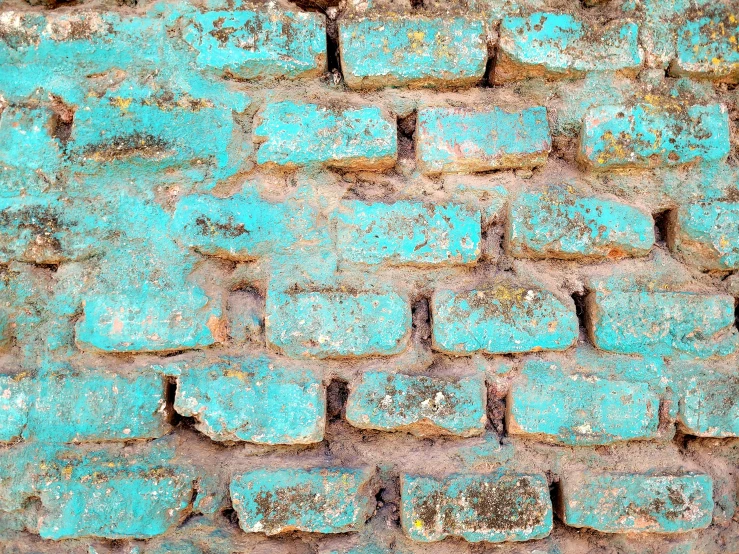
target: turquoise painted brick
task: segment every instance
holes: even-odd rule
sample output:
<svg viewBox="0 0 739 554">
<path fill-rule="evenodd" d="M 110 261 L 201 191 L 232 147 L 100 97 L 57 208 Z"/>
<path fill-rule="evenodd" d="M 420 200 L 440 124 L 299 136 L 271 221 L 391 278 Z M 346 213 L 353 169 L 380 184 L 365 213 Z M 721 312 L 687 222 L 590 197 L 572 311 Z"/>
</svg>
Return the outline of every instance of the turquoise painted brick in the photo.
<svg viewBox="0 0 739 554">
<path fill-rule="evenodd" d="M 411 314 L 408 302 L 395 293 L 345 292 L 336 291 L 314 292 L 283 292 L 272 290 L 267 293 L 265 320 L 267 343 L 288 356 L 301 357 L 330 358 L 397 354 L 405 349 L 411 326 Z"/>
<path fill-rule="evenodd" d="M 542 475 L 505 472 L 481 475 L 453 475 L 440 479 L 431 477 L 402 475 L 401 480 L 401 523 L 404 531 L 412 540 L 420 542 L 436 542 L 448 537 L 459 537 L 471 542 L 488 542 L 521 541 L 544 538 L 551 532 L 553 524 L 552 508 L 546 479 Z"/>
<path fill-rule="evenodd" d="M 257 164 L 291 168 L 306 166 L 324 166 L 336 168 L 350 167 L 354 170 L 365 169 L 373 170 L 390 168 L 394 165 L 397 155 L 397 126 L 384 116 L 379 108 L 367 107 L 338 111 L 311 104 L 300 104 L 289 101 L 275 103 L 270 103 L 257 115 L 257 124 L 253 133 L 255 142 L 259 144 L 257 155 Z"/>
<path fill-rule="evenodd" d="M 467 437 L 481 434 L 484 430 L 486 421 L 486 388 L 482 378 L 467 378 L 453 381 L 423 376 L 412 376 L 382 372 L 370 372 L 363 374 L 359 383 L 351 385 L 346 407 L 346 418 L 349 423 L 358 428 L 391 431 L 407 431 L 418 436 L 448 434 Z"/>
<path fill-rule="evenodd" d="M 672 251 L 678 254 L 686 263 L 710 270 L 727 270 L 739 268 L 739 203 L 718 201 L 683 205 L 675 212 L 668 228 L 668 242 Z"/>
<path fill-rule="evenodd" d="M 562 503 L 559 509 L 559 515 L 568 526 L 585 527 L 608 533 L 648 532 L 667 533 L 679 533 L 707 527 L 711 523 L 713 508 L 713 484 L 710 476 L 701 474 L 659 475 L 604 473 L 587 473 L 581 474 L 565 473 L 560 482 Z"/>
<path fill-rule="evenodd" d="M 182 244 L 204 254 L 219 256 L 235 260 L 249 260 L 278 253 L 289 253 L 296 242 L 309 238 L 315 224 L 316 212 L 305 203 L 267 202 L 254 193 L 242 193 L 226 198 L 219 198 L 208 195 L 190 195 L 183 198 L 177 204 L 172 225 L 172 236 Z"/>
<path fill-rule="evenodd" d="M 620 71 L 635 75 L 643 64 L 643 56 L 638 41 L 638 26 L 632 22 L 614 22 L 601 28 L 593 28 L 570 14 L 538 12 L 527 17 L 509 16 L 502 19 L 495 67 L 492 79 L 496 85 L 533 77 L 559 78 L 566 77 L 579 77 L 589 71 Z"/>
<path fill-rule="evenodd" d="M 14 442 L 19 439 L 27 423 L 29 406 L 32 401 L 32 381 L 27 374 L 22 373 L 15 375 L 0 375 L 0 442 Z"/>
<path fill-rule="evenodd" d="M 197 51 L 196 62 L 199 67 L 206 68 L 243 79 L 252 79 L 270 77 L 285 77 L 290 78 L 319 76 L 327 70 L 327 53 L 325 16 L 316 13 L 281 11 L 256 12 L 248 10 L 224 11 L 197 12 L 187 19 L 182 34 L 183 40 Z"/>
<path fill-rule="evenodd" d="M 195 417 L 197 421 L 196 428 L 216 441 L 245 441 L 263 444 L 307 444 L 319 442 L 323 439 L 326 405 L 325 389 L 314 373 L 308 370 L 280 366 L 266 357 L 229 360 L 212 365 L 188 367 L 177 378 L 177 389 L 174 406 L 176 412 L 187 417 Z"/>
<path fill-rule="evenodd" d="M 465 264 L 475 262 L 480 254 L 481 226 L 479 210 L 457 204 L 431 205 L 415 202 L 398 202 L 393 204 L 375 203 L 370 204 L 358 201 L 343 202 L 339 210 L 332 214 L 331 221 L 336 227 L 336 244 L 342 259 L 353 263 L 398 265 L 407 264 Z"/>
<path fill-rule="evenodd" d="M 500 169 L 537 167 L 546 163 L 551 146 L 551 136 L 545 107 L 534 107 L 510 114 L 499 108 L 486 111 L 476 111 L 458 108 L 425 108 L 418 111 L 415 139 L 417 164 L 421 173 L 469 173 Z"/>
<path fill-rule="evenodd" d="M 579 196 L 559 187 L 551 187 L 543 192 L 526 192 L 519 195 L 510 203 L 506 241 L 507 251 L 514 256 L 526 258 L 555 258 L 566 259 L 583 257 L 616 259 L 628 256 L 647 255 L 654 243 L 654 221 L 648 212 L 623 203 L 600 198 Z"/>
<path fill-rule="evenodd" d="M 23 439 L 49 443 L 143 439 L 158 438 L 169 431 L 165 411 L 164 384 L 160 375 L 140 373 L 129 377 L 91 370 L 77 374 L 69 373 L 45 374 L 36 379 L 36 389 L 28 418 L 28 424 L 23 433 Z"/>
<path fill-rule="evenodd" d="M 512 384 L 506 404 L 506 426 L 510 434 L 528 436 L 545 441 L 577 446 L 608 444 L 627 440 L 656 438 L 659 421 L 659 399 L 647 384 L 605 379 L 572 371 L 563 371 L 560 364 L 536 360 L 527 362 L 520 377 Z"/>
<path fill-rule="evenodd" d="M 588 295 L 587 302 L 591 337 L 595 345 L 602 350 L 631 354 L 648 354 L 704 358 L 730 355 L 739 349 L 739 333 L 734 326 L 734 300 L 731 296 L 680 292 L 616 291 L 597 291 Z"/>
<path fill-rule="evenodd" d="M 466 291 L 438 290 L 432 297 L 431 304 L 433 327 L 433 345 L 435 349 L 452 354 L 465 355 L 480 352 L 496 354 L 548 350 L 563 350 L 575 343 L 578 333 L 578 322 L 573 305 L 566 305 L 550 292 L 542 289 L 501 282 L 482 289 Z"/>
<path fill-rule="evenodd" d="M 699 78 L 705 78 L 721 82 L 734 83 L 739 82 L 739 14 L 727 5 L 727 9 L 714 14 L 688 20 L 677 30 L 677 55 L 670 68 L 673 75 L 687 75 Z"/>
<path fill-rule="evenodd" d="M 724 160 L 730 149 L 728 112 L 721 104 L 694 105 L 674 111 L 645 104 L 637 104 L 632 107 L 610 105 L 591 108 L 585 116 L 580 141 L 580 160 L 592 169 L 607 170 L 618 168 L 641 168 L 678 165 L 701 161 L 712 162 Z"/>
<path fill-rule="evenodd" d="M 11 198 L 0 198 L 0 261 L 7 263 L 12 260 L 41 264 L 56 264 L 67 261 L 77 261 L 86 259 L 101 252 L 111 234 L 110 230 L 105 228 L 90 211 L 52 197 L 15 197 Z"/>
<path fill-rule="evenodd" d="M 87 297 L 84 306 L 84 314 L 75 327 L 75 339 L 78 347 L 84 350 L 110 352 L 157 352 L 199 348 L 223 341 L 226 337 L 224 320 L 220 307 L 209 305 L 209 297 L 198 287 L 186 287 L 174 297 L 143 285 L 142 289 L 130 291 L 126 294 L 103 294 Z"/>
<path fill-rule="evenodd" d="M 121 453 L 95 452 L 85 455 L 70 450 L 52 460 L 53 468 L 39 479 L 38 493 L 44 512 L 39 525 L 39 533 L 42 538 L 56 540 L 68 538 L 96 537 L 113 539 L 126 538 L 144 539 L 163 534 L 183 517 L 193 494 L 194 473 L 189 469 L 151 455 L 142 457 L 121 456 Z"/>
<path fill-rule="evenodd" d="M 0 168 L 3 172 L 3 179 L 16 181 L 18 185 L 27 186 L 29 180 L 40 179 L 49 182 L 56 181 L 62 162 L 61 144 L 51 136 L 52 114 L 49 109 L 32 109 L 8 106 L 0 114 Z"/>
<path fill-rule="evenodd" d="M 372 481 L 373 472 L 361 469 L 335 468 L 318 468 L 314 469 L 261 469 L 238 475 L 231 481 L 230 492 L 233 505 L 237 513 L 241 529 L 248 533 L 258 532 L 270 535 L 293 530 L 326 534 L 358 531 L 373 512 L 375 503 Z"/>
<path fill-rule="evenodd" d="M 470 86 L 480 81 L 484 74 L 488 57 L 485 28 L 482 21 L 459 17 L 442 19 L 419 16 L 393 16 L 385 17 L 339 20 L 339 40 L 342 71 L 346 84 L 351 88 L 379 88 L 387 86 L 413 86 L 417 87 Z"/>
<path fill-rule="evenodd" d="M 739 437 L 739 379 L 734 375 L 711 370 L 701 367 L 679 380 L 680 397 L 678 415 L 678 421 L 683 432 L 690 435 L 705 437 Z"/>
</svg>

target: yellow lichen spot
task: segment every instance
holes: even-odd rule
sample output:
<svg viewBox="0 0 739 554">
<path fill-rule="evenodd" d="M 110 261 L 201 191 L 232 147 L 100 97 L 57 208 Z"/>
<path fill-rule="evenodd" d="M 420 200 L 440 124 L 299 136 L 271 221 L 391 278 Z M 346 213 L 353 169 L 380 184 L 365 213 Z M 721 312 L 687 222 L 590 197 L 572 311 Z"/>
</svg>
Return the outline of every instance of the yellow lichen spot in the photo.
<svg viewBox="0 0 739 554">
<path fill-rule="evenodd" d="M 726 237 L 722 235 L 719 240 L 719 244 L 721 248 L 724 248 L 728 247 L 731 243 Z"/>
<path fill-rule="evenodd" d="M 738 20 L 737 19 L 734 15 L 729 15 L 729 19 L 728 17 L 729 22 L 733 24 L 737 23 Z"/>
<path fill-rule="evenodd" d="M 733 35 L 729 37 L 729 42 L 736 45 L 737 41 L 736 35 Z"/>
<path fill-rule="evenodd" d="M 63 468 L 62 473 L 65 479 L 67 479 L 71 478 L 72 472 L 73 470 L 71 466 L 68 466 Z"/>
<path fill-rule="evenodd" d="M 719 65 L 721 62 L 722 61 L 721 58 L 717 57 L 713 57 L 715 58 L 712 58 L 712 64 L 715 65 Z"/>
<path fill-rule="evenodd" d="M 131 98 L 115 97 L 111 99 L 112 104 L 118 107 L 122 111 L 127 111 L 130 106 L 132 102 Z"/>
<path fill-rule="evenodd" d="M 423 522 L 419 519 L 418 519 L 414 521 L 414 527 L 418 529 L 421 529 L 423 526 Z"/>
</svg>

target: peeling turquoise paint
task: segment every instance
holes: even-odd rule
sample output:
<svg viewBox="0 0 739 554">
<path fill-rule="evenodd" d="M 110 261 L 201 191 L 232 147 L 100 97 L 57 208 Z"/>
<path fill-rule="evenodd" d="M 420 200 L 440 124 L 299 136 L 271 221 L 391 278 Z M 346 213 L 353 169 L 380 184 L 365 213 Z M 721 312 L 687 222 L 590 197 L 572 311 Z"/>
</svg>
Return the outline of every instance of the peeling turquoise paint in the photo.
<svg viewBox="0 0 739 554">
<path fill-rule="evenodd" d="M 397 130 L 395 124 L 384 116 L 379 108 L 369 107 L 336 111 L 313 104 L 300 104 L 289 101 L 268 103 L 257 116 L 258 122 L 253 133 L 255 142 L 259 143 L 256 162 L 261 165 L 268 164 L 289 168 L 322 165 L 335 168 L 348 167 L 355 169 L 385 169 L 393 166 L 397 155 Z"/>
<path fill-rule="evenodd" d="M 626 167 L 638 168 L 680 165 L 698 161 L 713 162 L 724 160 L 730 151 L 728 111 L 721 104 L 694 105 L 678 109 L 668 109 L 645 104 L 638 104 L 632 107 L 624 106 L 601 106 L 590 109 L 585 116 L 581 137 L 580 154 L 582 161 L 589 166 L 598 170 Z"/>
<path fill-rule="evenodd" d="M 49 134 L 52 113 L 42 108 L 33 109 L 14 107 L 10 106 L 4 109 L 0 115 L 0 168 L 3 172 L 3 181 L 10 181 L 11 190 L 3 193 L 10 192 L 14 197 L 18 191 L 29 186 L 28 181 L 43 180 L 50 183 L 56 180 L 61 167 L 62 155 L 60 144 Z M 0 93 L 4 92 L 0 86 Z M 7 184 L 1 187 L 5 189 Z"/>
<path fill-rule="evenodd" d="M 560 363 L 540 361 L 528 361 L 519 377 L 512 385 L 506 405 L 507 409 L 506 425 L 510 434 L 531 435 L 538 439 L 576 446 L 607 444 L 624 440 L 656 438 L 659 421 L 659 399 L 646 383 L 634 383 L 626 381 L 608 380 L 563 369 Z"/>
<path fill-rule="evenodd" d="M 727 270 L 739 268 L 739 202 L 706 202 L 680 206 L 677 212 L 670 244 L 671 249 L 682 257 L 685 262 L 705 269 L 718 270 Z"/>
<path fill-rule="evenodd" d="M 379 88 L 387 86 L 456 86 L 473 84 L 483 78 L 487 61 L 486 32 L 482 21 L 458 17 L 454 18 L 432 18 L 420 16 L 366 18 L 341 20 L 339 26 L 340 55 L 343 75 L 348 86 L 352 88 Z"/>
<path fill-rule="evenodd" d="M 392 204 L 375 203 L 371 204 L 358 201 L 342 202 L 340 209 L 332 214 L 331 221 L 336 227 L 336 243 L 342 260 L 355 263 L 400 265 L 405 264 L 462 264 L 474 262 L 480 256 L 481 227 L 479 211 L 457 204 L 433 205 L 411 202 L 399 202 Z"/>
<path fill-rule="evenodd" d="M 497 59 L 493 79 L 498 84 L 530 77 L 543 76 L 551 78 L 580 76 L 584 72 L 630 70 L 635 73 L 643 63 L 643 55 L 638 43 L 638 25 L 632 22 L 615 22 L 597 30 L 590 28 L 579 19 L 569 14 L 538 12 L 526 17 L 504 17 L 501 24 Z"/>
<path fill-rule="evenodd" d="M 582 475 L 564 475 L 562 479 L 562 501 L 561 516 L 567 525 L 575 527 L 588 527 L 605 533 L 649 532 L 673 533 L 705 528 L 711 523 L 714 504 L 712 480 L 710 476 L 701 474 L 657 475 L 607 473 L 586 473 Z"/>
<path fill-rule="evenodd" d="M 475 475 L 452 475 L 441 479 L 404 475 L 401 479 L 401 524 L 405 533 L 414 541 L 425 542 L 435 542 L 450 536 L 463 538 L 470 542 L 488 542 L 521 541 L 544 538 L 551 532 L 553 525 L 552 507 L 546 480 L 543 476 L 499 471 L 491 474 Z"/>
<path fill-rule="evenodd" d="M 176 412 L 187 417 L 194 417 L 198 420 L 197 429 L 216 441 L 247 441 L 262 444 L 309 444 L 323 440 L 326 404 L 325 389 L 314 373 L 308 370 L 284 367 L 265 357 L 255 358 L 232 359 L 213 365 L 197 365 L 185 368 L 177 378 L 177 390 L 174 407 Z"/>
<path fill-rule="evenodd" d="M 674 74 L 686 74 L 694 77 L 703 78 L 732 83 L 739 81 L 739 14 L 727 5 L 725 11 L 686 21 L 677 32 L 677 57 L 670 68 Z"/>
<path fill-rule="evenodd" d="M 371 486 L 372 472 L 367 470 L 340 468 L 317 468 L 308 470 L 300 469 L 262 469 L 238 475 L 231 482 L 230 491 L 233 505 L 239 517 L 239 526 L 247 533 L 260 532 L 269 535 L 291 530 L 321 533 L 343 533 L 357 530 L 371 514 L 375 506 L 374 493 Z"/>
<path fill-rule="evenodd" d="M 32 380 L 24 373 L 15 375 L 0 375 L 0 442 L 14 442 L 20 438 L 28 420 L 28 413 L 32 392 Z"/>
<path fill-rule="evenodd" d="M 488 111 L 475 111 L 458 108 L 425 108 L 418 111 L 415 139 L 417 164 L 421 173 L 462 173 L 486 171 L 496 169 L 524 168 L 543 165 L 547 160 L 551 145 L 550 131 L 545 107 L 526 108 L 519 112 L 509 113 L 499 108 Z"/>
<path fill-rule="evenodd" d="M 327 358 L 397 354 L 405 349 L 411 325 L 411 316 L 409 303 L 394 292 L 382 294 L 365 292 L 350 293 L 337 291 L 315 292 L 283 292 L 272 290 L 267 293 L 265 322 L 267 342 L 289 356 Z"/>
<path fill-rule="evenodd" d="M 359 383 L 351 386 L 346 408 L 346 418 L 349 423 L 360 428 L 390 431 L 406 431 L 419 436 L 441 434 L 449 434 L 466 437 L 481 434 L 484 430 L 486 419 L 485 384 L 481 378 L 469 378 L 453 381 L 422 376 L 411 376 L 380 372 L 364 373 Z"/>
<path fill-rule="evenodd" d="M 734 354 L 739 347 L 739 332 L 734 325 L 734 298 L 724 295 L 711 295 L 683 292 L 611 291 L 597 291 L 592 293 L 593 301 L 589 306 L 592 329 L 591 334 L 596 347 L 611 352 L 640 354 L 649 353 L 657 355 L 696 358 L 707 358 Z"/>
<path fill-rule="evenodd" d="M 197 51 L 196 61 L 199 67 L 207 68 L 244 79 L 272 77 L 316 77 L 327 70 L 325 17 L 316 13 L 277 11 L 256 12 L 247 10 L 225 11 L 220 10 L 194 14 L 186 17 L 182 37 L 185 42 Z"/>
<path fill-rule="evenodd" d="M 735 437 L 739 436 L 739 387 L 739 378 L 729 372 L 721 372 L 704 367 L 696 366 L 684 367 L 678 366 L 675 371 L 675 379 L 680 396 L 678 418 L 679 424 L 686 434 L 702 437 Z"/>
<path fill-rule="evenodd" d="M 543 192 L 527 192 L 521 194 L 511 202 L 509 210 L 507 242 L 508 252 L 517 257 L 546 258 L 579 258 L 583 257 L 612 258 L 646 255 L 654 245 L 654 223 L 650 213 L 623 203 L 599 198 L 578 196 L 562 188 L 551 187 Z"/>
<path fill-rule="evenodd" d="M 578 323 L 573 306 L 566 306 L 550 292 L 546 290 L 503 283 L 476 290 L 457 292 L 449 290 L 439 290 L 432 296 L 431 305 L 433 321 L 433 344 L 436 349 L 452 354 L 461 355 L 483 352 L 498 354 L 544 350 L 563 350 L 574 344 L 578 334 Z"/>
</svg>

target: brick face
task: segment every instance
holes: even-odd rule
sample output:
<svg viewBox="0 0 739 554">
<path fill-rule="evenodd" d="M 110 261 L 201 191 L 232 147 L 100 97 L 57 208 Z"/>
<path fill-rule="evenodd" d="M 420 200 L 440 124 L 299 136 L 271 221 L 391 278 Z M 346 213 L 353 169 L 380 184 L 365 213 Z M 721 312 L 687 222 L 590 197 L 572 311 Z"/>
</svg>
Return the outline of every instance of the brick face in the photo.
<svg viewBox="0 0 739 554">
<path fill-rule="evenodd" d="M 0 0 L 0 544 L 4 553 L 207 553 L 419 554 L 641 552 L 667 554 L 739 552 L 739 311 L 738 30 L 736 5 L 725 1 L 390 0 L 310 1 Z"/>
</svg>

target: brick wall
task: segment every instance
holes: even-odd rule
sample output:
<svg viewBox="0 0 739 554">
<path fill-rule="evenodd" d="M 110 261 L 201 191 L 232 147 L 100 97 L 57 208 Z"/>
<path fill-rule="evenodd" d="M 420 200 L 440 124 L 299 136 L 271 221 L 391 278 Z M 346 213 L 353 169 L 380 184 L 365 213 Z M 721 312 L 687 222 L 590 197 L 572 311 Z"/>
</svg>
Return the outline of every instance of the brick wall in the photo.
<svg viewBox="0 0 739 554">
<path fill-rule="evenodd" d="M 0 551 L 9 553 L 356 554 L 402 553 L 671 554 L 739 552 L 739 333 L 736 322 L 739 274 L 739 199 L 737 159 L 739 107 L 739 5 L 699 0 L 459 0 L 325 0 L 244 4 L 239 0 L 180 2 L 0 0 Z"/>
</svg>

